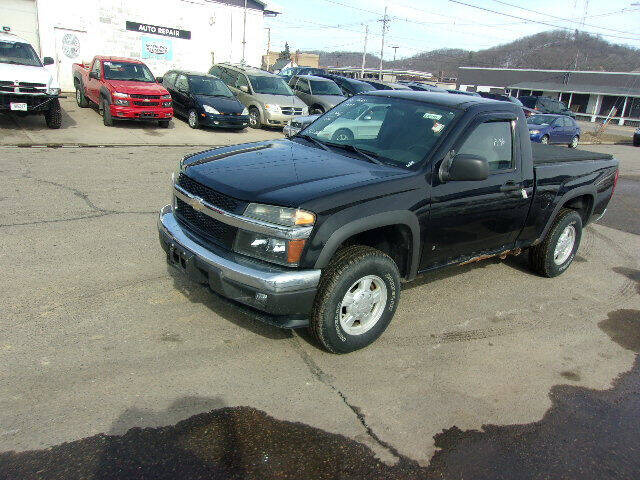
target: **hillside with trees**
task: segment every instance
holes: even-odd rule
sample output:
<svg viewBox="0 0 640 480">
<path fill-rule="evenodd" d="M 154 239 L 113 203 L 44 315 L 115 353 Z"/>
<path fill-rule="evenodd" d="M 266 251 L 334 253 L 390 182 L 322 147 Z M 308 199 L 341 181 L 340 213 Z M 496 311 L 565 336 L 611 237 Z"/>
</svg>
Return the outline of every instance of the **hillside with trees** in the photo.
<svg viewBox="0 0 640 480">
<path fill-rule="evenodd" d="M 425 71 L 446 76 L 455 76 L 459 66 L 507 67 L 518 68 L 568 69 L 607 71 L 632 71 L 640 68 L 640 49 L 610 43 L 598 36 L 579 32 L 575 33 L 560 30 L 545 32 L 522 38 L 510 43 L 483 50 L 473 51 L 458 49 L 443 49 L 428 51 L 395 61 L 384 61 L 384 67 Z M 320 66 L 360 66 L 362 62 L 362 52 L 332 52 L 316 51 L 320 56 Z M 379 64 L 379 57 L 367 54 L 366 67 L 376 68 Z"/>
</svg>

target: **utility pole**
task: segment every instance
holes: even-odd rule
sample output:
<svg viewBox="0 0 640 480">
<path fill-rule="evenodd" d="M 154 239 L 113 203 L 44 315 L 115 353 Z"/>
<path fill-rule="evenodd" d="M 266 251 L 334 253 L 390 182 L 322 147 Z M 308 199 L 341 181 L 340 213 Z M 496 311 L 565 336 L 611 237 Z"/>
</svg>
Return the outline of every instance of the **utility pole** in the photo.
<svg viewBox="0 0 640 480">
<path fill-rule="evenodd" d="M 396 55 L 397 49 L 400 47 L 398 46 L 394 46 L 390 47 L 394 50 L 394 55 L 393 60 L 395 63 L 396 59 Z"/>
<path fill-rule="evenodd" d="M 362 61 L 361 74 L 361 78 L 364 78 L 365 72 L 365 66 L 367 49 L 368 29 L 368 25 L 365 25 L 365 30 L 364 43 Z"/>
<path fill-rule="evenodd" d="M 246 31 L 247 9 L 247 0 L 244 0 L 244 7 L 243 26 L 243 30 L 242 51 L 242 58 L 241 63 L 244 65 L 246 62 L 245 58 L 246 42 Z"/>
<path fill-rule="evenodd" d="M 382 24 L 382 30 L 381 51 L 380 56 L 379 75 L 379 79 L 382 80 L 383 59 L 384 51 L 384 47 L 385 35 L 388 28 L 388 24 L 390 20 L 387 14 L 387 8 L 385 5 L 385 9 L 383 18 L 379 20 Z"/>
<path fill-rule="evenodd" d="M 270 65 L 270 38 L 271 28 L 269 27 L 265 27 L 267 31 L 268 35 L 267 55 L 266 56 L 266 69 L 268 72 Z"/>
</svg>

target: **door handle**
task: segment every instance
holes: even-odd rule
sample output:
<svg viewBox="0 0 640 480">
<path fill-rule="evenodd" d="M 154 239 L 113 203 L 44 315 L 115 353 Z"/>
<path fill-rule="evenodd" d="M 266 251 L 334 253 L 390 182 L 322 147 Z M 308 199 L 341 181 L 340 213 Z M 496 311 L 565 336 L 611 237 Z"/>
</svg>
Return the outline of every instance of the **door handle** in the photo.
<svg viewBox="0 0 640 480">
<path fill-rule="evenodd" d="M 512 192 L 517 190 L 521 190 L 521 185 L 520 185 L 510 182 L 505 184 L 500 187 L 500 191 L 503 192 L 507 193 Z"/>
</svg>

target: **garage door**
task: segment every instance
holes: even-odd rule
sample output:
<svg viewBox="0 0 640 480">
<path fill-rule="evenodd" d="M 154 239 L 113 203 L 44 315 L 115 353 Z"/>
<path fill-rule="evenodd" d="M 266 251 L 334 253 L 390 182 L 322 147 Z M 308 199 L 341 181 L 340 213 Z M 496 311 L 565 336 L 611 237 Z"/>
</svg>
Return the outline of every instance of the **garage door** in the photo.
<svg viewBox="0 0 640 480">
<path fill-rule="evenodd" d="M 11 28 L 11 32 L 29 41 L 34 47 L 36 52 L 40 53 L 39 38 L 38 34 L 37 21 L 36 4 L 35 0 L 0 0 L 0 27 L 7 26 Z"/>
</svg>

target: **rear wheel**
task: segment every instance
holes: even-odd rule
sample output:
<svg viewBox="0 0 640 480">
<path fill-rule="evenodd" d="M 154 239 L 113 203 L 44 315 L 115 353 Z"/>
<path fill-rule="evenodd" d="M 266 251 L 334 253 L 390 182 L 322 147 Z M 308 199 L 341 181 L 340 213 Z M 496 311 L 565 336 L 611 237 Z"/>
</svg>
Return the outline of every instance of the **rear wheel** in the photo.
<svg viewBox="0 0 640 480">
<path fill-rule="evenodd" d="M 352 131 L 346 128 L 339 128 L 332 136 L 332 140 L 335 141 L 340 141 L 344 142 L 346 141 L 350 141 L 354 139 L 354 135 Z"/>
<path fill-rule="evenodd" d="M 579 143 L 579 136 L 577 135 L 573 137 L 571 143 L 569 144 L 569 148 L 577 148 Z"/>
<path fill-rule="evenodd" d="M 189 126 L 193 129 L 195 129 L 199 128 L 199 120 L 198 115 L 196 111 L 192 109 L 192 110 L 189 111 L 187 119 L 188 121 Z"/>
<path fill-rule="evenodd" d="M 106 126 L 113 126 L 113 119 L 110 110 L 110 106 L 108 102 L 104 99 L 102 99 L 99 107 L 99 111 L 103 118 L 103 124 Z"/>
<path fill-rule="evenodd" d="M 541 139 L 541 143 L 544 144 L 549 144 L 549 137 L 548 135 L 544 135 Z"/>
<path fill-rule="evenodd" d="M 552 225 L 543 241 L 529 250 L 529 258 L 531 269 L 543 276 L 550 277 L 558 276 L 566 270 L 572 262 L 574 258 L 580 243 L 582 230 L 582 221 L 580 216 L 576 211 L 569 209 L 562 209 L 554 220 Z"/>
<path fill-rule="evenodd" d="M 61 126 L 61 107 L 58 99 L 57 98 L 51 101 L 49 110 L 45 111 L 45 121 L 48 128 L 53 129 L 59 129 Z"/>
<path fill-rule="evenodd" d="M 76 86 L 76 97 L 77 105 L 82 108 L 86 108 L 89 104 L 82 90 L 82 86 L 78 83 Z"/>
<path fill-rule="evenodd" d="M 396 264 L 390 257 L 378 250 L 364 246 L 352 246 L 338 252 L 323 273 L 315 300 L 310 323 L 310 329 L 322 346 L 331 353 L 346 353 L 363 348 L 375 341 L 385 330 L 393 317 L 399 300 L 400 288 L 400 278 Z"/>
<path fill-rule="evenodd" d="M 252 106 L 249 110 L 249 124 L 251 128 L 253 128 L 258 129 L 262 127 L 262 123 L 260 117 L 260 113 L 258 109 Z"/>
</svg>

